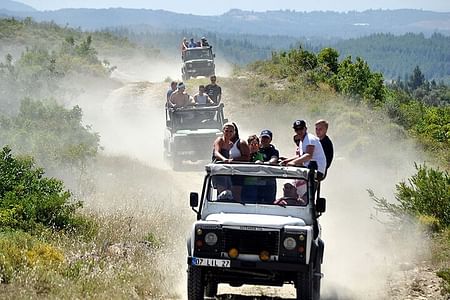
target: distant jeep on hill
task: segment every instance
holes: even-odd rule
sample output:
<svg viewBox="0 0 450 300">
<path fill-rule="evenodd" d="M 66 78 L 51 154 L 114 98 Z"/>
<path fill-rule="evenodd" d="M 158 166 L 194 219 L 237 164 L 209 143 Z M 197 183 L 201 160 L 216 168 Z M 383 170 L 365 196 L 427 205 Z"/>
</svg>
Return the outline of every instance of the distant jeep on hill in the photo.
<svg viewBox="0 0 450 300">
<path fill-rule="evenodd" d="M 236 286 L 247 284 L 278 286 L 288 283 L 294 284 L 296 291 L 296 299 L 315 300 L 320 299 L 321 267 L 324 250 L 324 244 L 320 237 L 319 217 L 325 210 L 325 199 L 317 196 L 317 185 L 316 172 L 305 168 L 289 167 L 245 163 L 243 164 L 210 164 L 206 166 L 206 174 L 200 200 L 198 194 L 193 192 L 190 196 L 190 206 L 196 212 L 197 220 L 192 226 L 192 231 L 187 242 L 188 286 L 188 300 L 197 300 L 216 296 L 219 282 Z"/>
<path fill-rule="evenodd" d="M 215 55 L 212 50 L 211 46 L 207 47 L 203 47 L 189 48 L 183 51 L 182 60 L 182 78 L 184 81 L 188 80 L 193 77 L 202 76 L 208 77 L 215 74 L 215 63 L 214 61 Z"/>
</svg>

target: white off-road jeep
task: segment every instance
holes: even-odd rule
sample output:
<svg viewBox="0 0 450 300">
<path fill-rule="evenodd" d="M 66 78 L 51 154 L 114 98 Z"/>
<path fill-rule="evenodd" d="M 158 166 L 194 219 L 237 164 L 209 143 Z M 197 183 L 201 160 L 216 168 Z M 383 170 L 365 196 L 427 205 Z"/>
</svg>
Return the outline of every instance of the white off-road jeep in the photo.
<svg viewBox="0 0 450 300">
<path fill-rule="evenodd" d="M 320 299 L 321 267 L 324 249 L 324 244 L 320 238 L 320 227 L 317 219 L 325 210 L 325 199 L 318 196 L 318 184 L 315 171 L 303 168 L 247 163 L 249 164 L 210 164 L 206 166 L 206 174 L 200 200 L 198 193 L 190 193 L 190 205 L 197 215 L 197 221 L 193 224 L 192 231 L 187 242 L 188 256 L 188 300 L 196 300 L 217 295 L 218 283 L 226 283 L 236 287 L 245 284 L 280 286 L 287 283 L 296 285 L 296 299 Z"/>
</svg>

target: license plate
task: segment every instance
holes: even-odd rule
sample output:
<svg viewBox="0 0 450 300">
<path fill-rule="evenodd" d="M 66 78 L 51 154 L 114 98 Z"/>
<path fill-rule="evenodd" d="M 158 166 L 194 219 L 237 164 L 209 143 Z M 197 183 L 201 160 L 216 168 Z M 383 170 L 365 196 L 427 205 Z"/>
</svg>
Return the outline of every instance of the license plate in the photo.
<svg viewBox="0 0 450 300">
<path fill-rule="evenodd" d="M 230 260 L 217 259 L 203 258 L 199 258 L 193 257 L 192 260 L 192 265 L 203 266 L 213 267 L 226 268 L 230 268 Z"/>
</svg>

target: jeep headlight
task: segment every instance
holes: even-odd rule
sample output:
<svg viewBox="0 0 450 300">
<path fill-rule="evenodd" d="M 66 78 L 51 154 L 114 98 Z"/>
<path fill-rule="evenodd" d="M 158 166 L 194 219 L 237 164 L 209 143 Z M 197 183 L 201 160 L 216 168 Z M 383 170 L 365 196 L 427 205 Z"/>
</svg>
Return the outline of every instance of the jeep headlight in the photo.
<svg viewBox="0 0 450 300">
<path fill-rule="evenodd" d="M 292 237 L 288 237 L 284 239 L 283 244 L 284 248 L 288 250 L 291 250 L 295 249 L 296 245 L 296 240 Z"/>
<path fill-rule="evenodd" d="M 204 239 L 205 239 L 206 244 L 210 246 L 214 246 L 217 242 L 218 241 L 218 237 L 216 233 L 212 232 L 210 232 L 206 234 Z"/>
</svg>

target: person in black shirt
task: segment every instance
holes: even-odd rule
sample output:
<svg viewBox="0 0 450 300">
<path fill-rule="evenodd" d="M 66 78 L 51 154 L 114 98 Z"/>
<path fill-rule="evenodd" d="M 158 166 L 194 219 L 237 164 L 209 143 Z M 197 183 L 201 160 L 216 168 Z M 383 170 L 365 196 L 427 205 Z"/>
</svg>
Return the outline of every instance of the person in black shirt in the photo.
<svg viewBox="0 0 450 300">
<path fill-rule="evenodd" d="M 259 152 L 263 155 L 263 162 L 269 164 L 278 164 L 279 155 L 279 151 L 271 144 L 272 138 L 272 133 L 271 131 L 266 129 L 261 132 L 260 137 L 260 148 Z"/>
<path fill-rule="evenodd" d="M 214 101 L 215 105 L 218 105 L 221 101 L 221 95 L 222 93 L 221 88 L 220 86 L 216 84 L 217 79 L 215 75 L 212 75 L 210 78 L 211 83 L 206 86 L 205 89 L 205 93 Z"/>
<path fill-rule="evenodd" d="M 263 155 L 263 164 L 278 164 L 279 155 L 279 151 L 271 144 L 272 138 L 272 132 L 266 129 L 261 131 L 260 138 L 260 147 L 259 152 Z M 267 178 L 264 186 L 262 186 L 258 191 L 258 198 L 260 203 L 267 204 L 272 204 L 276 199 L 276 193 L 277 187 L 275 178 Z"/>
<path fill-rule="evenodd" d="M 327 172 L 327 171 L 331 164 L 333 159 L 334 153 L 333 143 L 327 135 L 328 126 L 328 122 L 325 120 L 321 119 L 316 122 L 315 125 L 316 136 L 320 139 L 320 142 L 324 151 L 326 158 L 327 163 L 326 164 L 326 170 L 323 179 L 325 179 Z"/>
</svg>

